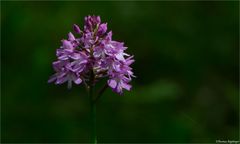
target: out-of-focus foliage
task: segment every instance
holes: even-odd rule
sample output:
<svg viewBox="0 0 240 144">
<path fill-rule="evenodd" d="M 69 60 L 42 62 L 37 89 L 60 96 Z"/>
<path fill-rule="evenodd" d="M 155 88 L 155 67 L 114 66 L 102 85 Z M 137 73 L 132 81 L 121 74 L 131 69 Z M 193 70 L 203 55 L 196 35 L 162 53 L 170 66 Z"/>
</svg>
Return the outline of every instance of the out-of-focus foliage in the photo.
<svg viewBox="0 0 240 144">
<path fill-rule="evenodd" d="M 135 56 L 136 61 L 133 66 L 137 78 L 133 80 L 133 88 L 131 92 L 126 92 L 124 96 L 119 96 L 108 89 L 101 99 L 97 106 L 97 128 L 98 142 L 209 142 L 213 143 L 217 140 L 239 140 L 239 134 L 239 19 L 239 2 L 235 1 L 229 2 L 167 2 L 158 2 L 1 2 L 1 128 L 2 142 L 89 142 L 90 127 L 88 98 L 83 86 L 74 86 L 72 90 L 67 90 L 66 85 L 57 86 L 52 84 L 47 84 L 48 77 L 53 74 L 51 63 L 55 58 L 55 50 L 61 45 L 60 40 L 67 37 L 67 33 L 72 30 L 72 25 L 76 23 L 83 27 L 83 17 L 90 14 L 100 15 L 103 21 L 108 22 L 108 27 L 113 30 L 113 38 L 119 41 L 123 41 L 129 47 L 127 51 Z"/>
</svg>

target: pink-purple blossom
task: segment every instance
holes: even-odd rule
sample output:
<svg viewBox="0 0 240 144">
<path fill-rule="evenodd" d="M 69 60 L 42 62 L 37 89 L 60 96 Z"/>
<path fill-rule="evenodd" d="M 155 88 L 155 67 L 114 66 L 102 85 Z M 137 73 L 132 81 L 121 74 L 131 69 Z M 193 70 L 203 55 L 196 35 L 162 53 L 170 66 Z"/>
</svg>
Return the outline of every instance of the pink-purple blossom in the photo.
<svg viewBox="0 0 240 144">
<path fill-rule="evenodd" d="M 108 78 L 107 82 L 108 86 L 121 95 L 123 93 L 123 89 L 130 90 L 131 88 L 130 82 L 134 76 L 132 69 L 130 66 L 134 61 L 133 57 L 126 53 L 125 52 L 126 48 L 123 42 L 120 42 L 112 40 L 112 31 L 107 32 L 107 23 L 101 23 L 101 20 L 99 16 L 86 16 L 85 19 L 84 28 L 81 30 L 78 25 L 74 24 L 73 29 L 77 36 L 74 36 L 70 31 L 67 39 L 62 40 L 62 44 L 60 48 L 56 50 L 57 60 L 53 62 L 53 68 L 56 73 L 49 78 L 48 82 L 55 82 L 55 84 L 61 84 L 67 82 L 70 89 L 73 83 L 78 84 L 84 83 L 86 84 L 90 83 L 90 76 L 93 72 L 93 85 L 100 79 L 106 77 Z"/>
</svg>

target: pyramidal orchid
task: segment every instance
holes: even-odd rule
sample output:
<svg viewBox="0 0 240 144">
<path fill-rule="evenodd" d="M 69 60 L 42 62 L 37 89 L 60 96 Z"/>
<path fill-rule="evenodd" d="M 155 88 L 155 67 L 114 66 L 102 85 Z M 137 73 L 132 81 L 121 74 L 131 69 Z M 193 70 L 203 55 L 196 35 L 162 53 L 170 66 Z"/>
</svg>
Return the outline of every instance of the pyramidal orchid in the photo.
<svg viewBox="0 0 240 144">
<path fill-rule="evenodd" d="M 68 88 L 72 88 L 72 82 L 78 85 L 84 83 L 90 83 L 90 78 L 91 73 L 93 73 L 94 81 L 91 82 L 92 86 L 100 79 L 104 77 L 108 77 L 108 86 L 114 91 L 120 94 L 123 94 L 123 89 L 130 90 L 131 88 L 130 82 L 134 76 L 130 65 L 134 62 L 133 57 L 123 51 L 127 49 L 127 47 L 125 47 L 123 42 L 120 42 L 112 40 L 112 32 L 107 32 L 107 23 L 101 23 L 100 16 L 85 16 L 85 23 L 83 31 L 75 24 L 74 24 L 73 28 L 77 35 L 77 38 L 70 31 L 67 39 L 62 40 L 62 45 L 56 52 L 57 60 L 53 62 L 53 68 L 56 73 L 52 76 L 50 78 L 48 82 L 55 82 L 55 84 L 62 84 L 66 82 L 68 83 Z"/>
<path fill-rule="evenodd" d="M 55 82 L 55 84 L 60 84 L 67 83 L 69 90 L 72 86 L 72 82 L 77 85 L 84 84 L 88 91 L 92 108 L 93 130 L 92 142 L 96 143 L 96 122 L 95 118 L 96 108 L 95 102 L 102 94 L 107 87 L 109 87 L 115 92 L 119 94 L 123 94 L 124 89 L 129 91 L 131 88 L 130 82 L 134 76 L 130 65 L 134 62 L 133 57 L 126 53 L 125 52 L 126 48 L 123 42 L 114 41 L 112 38 L 112 32 L 107 30 L 107 23 L 101 23 L 101 20 L 99 16 L 86 16 L 84 20 L 84 26 L 81 30 L 78 25 L 74 24 L 73 29 L 75 33 L 75 37 L 70 31 L 68 34 L 68 38 L 61 40 L 62 44 L 56 51 L 57 60 L 52 63 L 55 74 L 51 76 L 48 83 Z M 94 96 L 93 92 L 93 88 L 96 83 L 103 78 L 107 78 L 106 85 L 101 89 L 96 97 Z"/>
</svg>

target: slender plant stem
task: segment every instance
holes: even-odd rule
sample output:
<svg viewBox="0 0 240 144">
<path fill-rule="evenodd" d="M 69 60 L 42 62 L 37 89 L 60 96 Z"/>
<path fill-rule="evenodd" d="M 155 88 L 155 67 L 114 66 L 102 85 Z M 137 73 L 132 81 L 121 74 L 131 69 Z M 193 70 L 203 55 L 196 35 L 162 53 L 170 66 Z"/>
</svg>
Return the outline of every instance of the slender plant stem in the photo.
<svg viewBox="0 0 240 144">
<path fill-rule="evenodd" d="M 97 140 L 96 129 L 96 104 L 94 100 L 93 86 L 94 76 L 94 75 L 92 70 L 90 78 L 89 93 L 89 98 L 91 110 L 91 128 L 92 126 L 91 133 L 91 143 L 96 144 L 97 144 Z"/>
<path fill-rule="evenodd" d="M 93 144 L 97 144 L 97 140 L 96 129 L 96 104 L 93 100 L 91 103 L 91 110 L 92 124 L 92 140 L 91 141 Z"/>
</svg>

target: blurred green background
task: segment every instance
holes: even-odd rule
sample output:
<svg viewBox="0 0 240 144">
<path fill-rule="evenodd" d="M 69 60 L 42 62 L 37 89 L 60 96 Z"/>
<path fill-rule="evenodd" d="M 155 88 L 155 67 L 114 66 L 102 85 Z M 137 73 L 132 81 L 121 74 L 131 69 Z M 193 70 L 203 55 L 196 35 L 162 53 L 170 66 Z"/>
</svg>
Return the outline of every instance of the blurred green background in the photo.
<svg viewBox="0 0 240 144">
<path fill-rule="evenodd" d="M 100 15 L 103 22 L 108 22 L 108 28 L 113 31 L 113 40 L 124 41 L 128 48 L 127 52 L 134 55 L 136 61 L 133 65 L 134 71 L 137 78 L 132 81 L 133 89 L 122 96 L 117 95 L 109 89 L 104 94 L 97 106 L 97 128 L 98 142 L 160 142 L 175 142 L 179 143 L 206 142 L 215 143 L 216 140 L 239 140 L 239 1 L 223 2 L 163 2 L 91 2 L 1 2 L 1 133 L 2 142 L 41 142 L 69 143 L 74 142 L 89 142 L 90 128 L 88 97 L 83 86 L 74 86 L 72 90 L 67 90 L 66 84 L 59 86 L 47 83 L 48 77 L 54 73 L 51 63 L 56 59 L 55 51 L 61 44 L 60 40 L 67 37 L 67 33 L 72 30 L 74 22 L 82 27 L 84 16 L 91 14 Z"/>
</svg>

